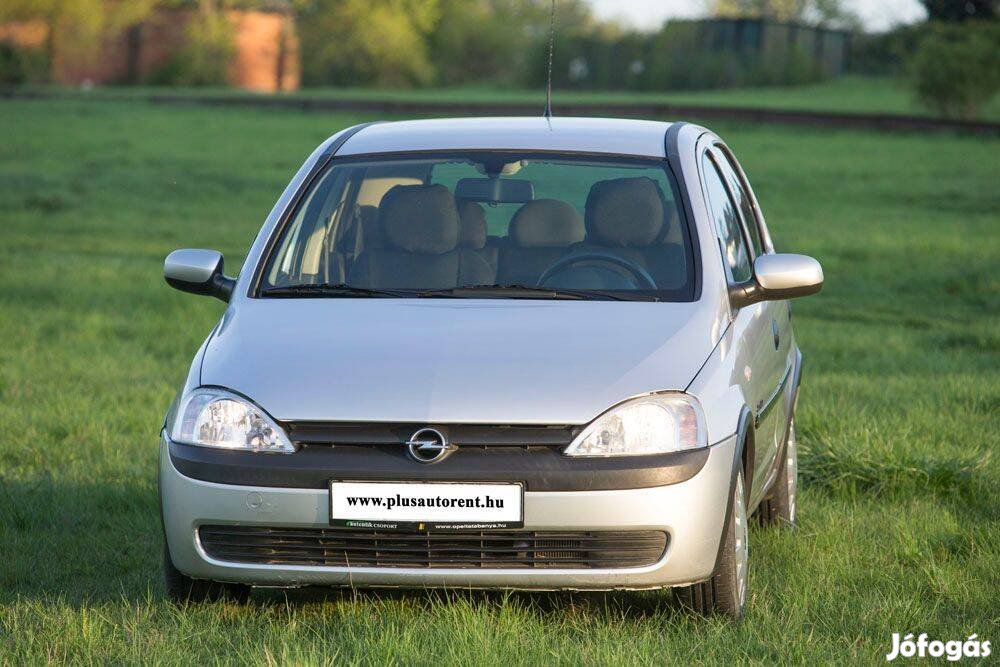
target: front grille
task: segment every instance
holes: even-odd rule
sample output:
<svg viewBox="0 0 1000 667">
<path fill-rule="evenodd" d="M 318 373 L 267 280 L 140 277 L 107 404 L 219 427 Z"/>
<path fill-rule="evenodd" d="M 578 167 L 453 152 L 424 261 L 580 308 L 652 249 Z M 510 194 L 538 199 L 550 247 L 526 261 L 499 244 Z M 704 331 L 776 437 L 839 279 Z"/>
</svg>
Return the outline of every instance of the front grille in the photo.
<svg viewBox="0 0 1000 667">
<path fill-rule="evenodd" d="M 565 531 L 392 532 L 366 530 L 207 525 L 199 528 L 199 538 L 207 554 L 216 560 L 255 564 L 349 567 L 422 568 L 565 568 L 578 569 L 639 567 L 655 563 L 662 557 L 667 545 L 667 534 L 661 531 L 615 531 L 571 532 Z"/>
<path fill-rule="evenodd" d="M 285 421 L 282 425 L 293 442 L 303 445 L 365 446 L 397 448 L 405 444 L 415 432 L 429 425 L 412 423 L 361 423 Z M 581 427 L 558 425 L 544 426 L 524 425 L 499 425 L 454 424 L 432 426 L 444 434 L 450 442 L 464 448 L 520 447 L 524 448 L 541 447 L 561 450 L 571 443 Z"/>
</svg>

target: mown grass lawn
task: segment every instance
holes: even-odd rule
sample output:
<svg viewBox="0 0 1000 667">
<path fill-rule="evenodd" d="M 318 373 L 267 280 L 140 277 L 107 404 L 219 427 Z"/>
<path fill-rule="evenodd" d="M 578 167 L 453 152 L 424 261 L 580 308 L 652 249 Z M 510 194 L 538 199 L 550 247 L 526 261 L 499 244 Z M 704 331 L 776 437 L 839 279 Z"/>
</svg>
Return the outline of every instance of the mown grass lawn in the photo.
<svg viewBox="0 0 1000 667">
<path fill-rule="evenodd" d="M 689 617 L 665 604 L 666 595 L 309 592 L 256 594 L 252 605 L 171 606 L 162 599 L 155 461 L 160 420 L 196 349 L 221 313 L 222 304 L 169 290 L 161 280 L 162 257 L 177 246 L 214 247 L 225 252 L 234 270 L 281 188 L 310 150 L 329 133 L 365 118 L 271 111 L 170 108 L 122 103 L 25 101 L 0 103 L 0 663 L 262 662 L 435 664 L 773 662 L 882 662 L 893 632 L 928 632 L 932 638 L 1000 640 L 1000 484 L 996 455 L 1000 428 L 1000 167 L 997 140 L 945 135 L 906 135 L 717 125 L 749 169 L 780 250 L 810 253 L 824 262 L 828 283 L 822 294 L 795 305 L 796 331 L 807 360 L 798 418 L 802 457 L 801 528 L 795 533 L 758 529 L 751 533 L 751 598 L 748 616 L 740 625 Z"/>
<path fill-rule="evenodd" d="M 783 110 L 933 116 L 932 112 L 916 101 L 911 84 L 905 78 L 871 77 L 851 75 L 814 84 L 795 86 L 765 86 L 730 89 L 662 92 L 655 91 L 609 91 L 555 90 L 554 103 L 557 111 L 559 103 L 661 103 L 726 107 L 745 107 Z M 329 89 L 304 89 L 297 94 L 305 96 L 440 101 L 498 101 L 521 102 L 544 99 L 539 91 L 527 89 L 499 89 L 495 87 L 469 86 L 454 88 L 388 91 L 367 88 Z M 1000 96 L 996 96 L 979 109 L 980 118 L 987 121 L 1000 119 Z"/>
<path fill-rule="evenodd" d="M 933 112 L 916 101 L 911 83 L 902 77 L 896 78 L 849 75 L 814 84 L 795 86 L 766 86 L 731 89 L 684 91 L 596 91 L 559 89 L 554 92 L 554 103 L 557 113 L 560 105 L 573 103 L 676 104 L 716 107 L 743 107 L 779 110 L 871 114 L 934 116 Z M 281 97 L 308 99 L 364 99 L 429 102 L 477 102 L 538 103 L 540 108 L 544 103 L 544 90 L 481 85 L 443 88 L 385 90 L 374 88 L 307 88 Z M 245 91 L 207 88 L 180 89 L 107 87 L 88 92 L 80 91 L 79 97 L 182 95 L 193 96 L 246 95 Z M 979 120 L 1000 122 L 1000 95 L 996 95 L 979 109 Z M 63 95 L 72 92 L 65 88 L 42 88 Z"/>
</svg>

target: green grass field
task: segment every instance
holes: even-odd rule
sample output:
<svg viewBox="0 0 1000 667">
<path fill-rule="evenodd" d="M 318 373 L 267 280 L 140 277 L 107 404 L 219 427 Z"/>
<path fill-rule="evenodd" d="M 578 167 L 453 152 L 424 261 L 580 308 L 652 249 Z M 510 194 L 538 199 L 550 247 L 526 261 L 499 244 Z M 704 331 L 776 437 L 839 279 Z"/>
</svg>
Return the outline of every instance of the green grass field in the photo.
<svg viewBox="0 0 1000 667">
<path fill-rule="evenodd" d="M 237 109 L 171 108 L 119 102 L 0 102 L 0 531 L 0 664 L 75 663 L 216 663 L 561 664 L 733 662 L 883 663 L 893 632 L 928 632 L 932 639 L 1000 639 L 1000 478 L 996 457 L 1000 428 L 1000 174 L 997 140 L 941 134 L 912 135 L 715 125 L 742 158 L 761 199 L 779 250 L 814 254 L 826 267 L 826 289 L 795 307 L 796 330 L 806 363 L 798 416 L 803 484 L 798 532 L 751 531 L 751 599 L 744 623 L 692 618 L 666 604 L 666 595 L 305 592 L 256 594 L 252 605 L 170 606 L 162 597 L 156 478 L 157 436 L 162 417 L 199 344 L 222 312 L 221 303 L 172 291 L 162 282 L 162 257 L 178 246 L 222 249 L 234 270 L 282 187 L 311 149 L 333 131 L 365 118 Z"/>
<path fill-rule="evenodd" d="M 846 76 L 817 84 L 796 86 L 753 87 L 717 90 L 665 92 L 627 92 L 555 90 L 554 103 L 557 109 L 559 102 L 598 103 L 604 102 L 637 103 L 664 103 L 726 107 L 744 107 L 787 110 L 856 113 L 878 113 L 925 116 L 934 115 L 917 103 L 906 81 L 879 77 Z M 463 87 L 455 88 L 402 91 L 382 91 L 375 89 L 336 89 L 304 90 L 297 94 L 307 96 L 439 101 L 497 101 L 520 102 L 544 99 L 540 91 L 510 89 L 500 90 L 494 87 Z M 1000 120 L 1000 95 L 982 107 L 980 114 L 983 120 Z"/>
<path fill-rule="evenodd" d="M 842 77 L 817 84 L 796 86 L 752 87 L 736 89 L 668 92 L 631 92 L 555 90 L 554 105 L 558 113 L 559 103 L 663 103 L 721 107 L 743 107 L 781 110 L 868 114 L 884 114 L 934 116 L 931 111 L 917 103 L 906 80 L 883 77 L 854 76 Z M 538 103 L 540 109 L 544 104 L 544 91 L 483 86 L 404 90 L 386 90 L 369 88 L 303 89 L 286 97 L 309 99 L 363 99 L 430 102 L 477 102 Z M 169 89 L 136 87 L 120 88 L 108 87 L 80 93 L 79 97 L 137 97 L 162 94 L 198 96 L 245 95 L 245 91 L 214 88 Z M 980 119 L 984 121 L 1000 121 L 1000 94 L 980 108 Z M 66 94 L 70 91 L 64 88 L 41 88 Z"/>
</svg>

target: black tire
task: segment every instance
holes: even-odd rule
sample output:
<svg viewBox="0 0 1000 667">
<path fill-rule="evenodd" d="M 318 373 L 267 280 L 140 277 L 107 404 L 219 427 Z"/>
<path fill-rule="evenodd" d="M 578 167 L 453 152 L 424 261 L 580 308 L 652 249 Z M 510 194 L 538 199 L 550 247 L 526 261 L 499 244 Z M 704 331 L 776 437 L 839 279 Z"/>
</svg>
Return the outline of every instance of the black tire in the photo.
<svg viewBox="0 0 1000 667">
<path fill-rule="evenodd" d="M 748 575 L 747 514 L 743 471 L 739 470 L 733 490 L 732 507 L 725 530 L 720 558 L 713 576 L 706 581 L 674 589 L 674 594 L 680 605 L 698 614 L 704 615 L 717 614 L 736 620 L 742 618 L 746 604 Z"/>
<path fill-rule="evenodd" d="M 173 564 L 166 543 L 164 543 L 163 556 L 163 574 L 167 598 L 176 604 L 196 603 L 220 601 L 245 602 L 249 600 L 251 590 L 250 586 L 245 585 L 193 579 L 180 572 Z"/>
<path fill-rule="evenodd" d="M 762 525 L 771 525 L 792 528 L 796 525 L 797 515 L 798 473 L 797 448 L 794 419 L 789 426 L 787 438 L 782 454 L 783 459 L 780 470 L 768 494 L 761 503 L 757 513 L 759 521 Z"/>
</svg>

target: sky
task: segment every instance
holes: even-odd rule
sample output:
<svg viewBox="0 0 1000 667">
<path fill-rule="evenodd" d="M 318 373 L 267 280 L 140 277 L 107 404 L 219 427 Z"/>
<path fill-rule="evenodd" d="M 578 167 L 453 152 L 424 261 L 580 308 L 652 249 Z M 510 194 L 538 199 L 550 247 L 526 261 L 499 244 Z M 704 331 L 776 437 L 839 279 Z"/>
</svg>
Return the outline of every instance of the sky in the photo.
<svg viewBox="0 0 1000 667">
<path fill-rule="evenodd" d="M 587 0 L 593 7 L 599 18 L 606 19 L 617 19 L 628 26 L 640 29 L 657 29 L 667 18 L 683 18 L 700 17 L 706 15 L 706 7 L 711 4 L 710 0 Z M 846 7 L 858 14 L 867 30 L 880 32 L 900 23 L 911 23 L 924 17 L 925 13 L 919 0 L 843 0 Z"/>
</svg>

